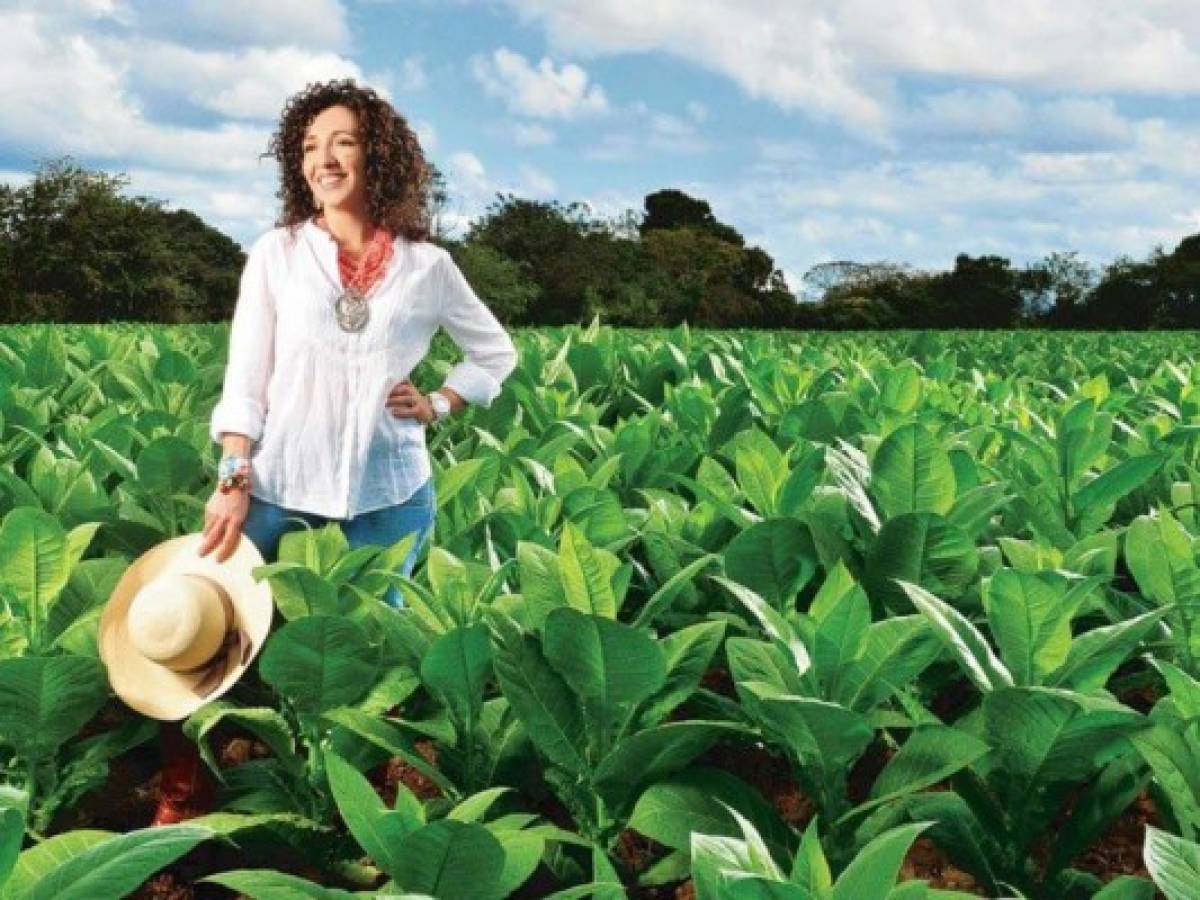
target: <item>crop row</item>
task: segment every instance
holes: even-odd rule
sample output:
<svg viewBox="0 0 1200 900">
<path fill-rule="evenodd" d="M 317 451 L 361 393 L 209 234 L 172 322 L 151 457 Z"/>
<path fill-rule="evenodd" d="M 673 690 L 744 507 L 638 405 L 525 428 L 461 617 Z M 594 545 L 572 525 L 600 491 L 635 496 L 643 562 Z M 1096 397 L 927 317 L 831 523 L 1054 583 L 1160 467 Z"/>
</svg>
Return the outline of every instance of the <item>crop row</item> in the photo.
<svg viewBox="0 0 1200 900">
<path fill-rule="evenodd" d="M 0 330 L 0 897 L 119 897 L 138 890 L 161 869 L 199 896 L 303 896 L 832 898 L 1011 897 L 1200 897 L 1200 519 L 1200 373 L 1195 335 L 989 333 L 811 335 L 622 331 L 593 327 L 519 332 L 520 364 L 497 401 L 429 434 L 439 508 L 433 546 L 411 579 L 393 573 L 409 544 L 351 550 L 336 526 L 287 536 L 278 561 L 262 569 L 277 603 L 276 626 L 250 677 L 183 724 L 221 784 L 218 811 L 180 826 L 145 830 L 144 808 L 116 802 L 152 772 L 157 726 L 113 700 L 95 649 L 99 612 L 129 561 L 163 539 L 198 529 L 217 460 L 206 422 L 221 387 L 223 328 L 35 327 Z M 1120 867 L 1094 861 L 1132 826 L 1139 853 Z M 433 388 L 452 364 L 446 344 L 413 377 Z M 397 583 L 408 605 L 398 614 L 379 601 Z"/>
</svg>

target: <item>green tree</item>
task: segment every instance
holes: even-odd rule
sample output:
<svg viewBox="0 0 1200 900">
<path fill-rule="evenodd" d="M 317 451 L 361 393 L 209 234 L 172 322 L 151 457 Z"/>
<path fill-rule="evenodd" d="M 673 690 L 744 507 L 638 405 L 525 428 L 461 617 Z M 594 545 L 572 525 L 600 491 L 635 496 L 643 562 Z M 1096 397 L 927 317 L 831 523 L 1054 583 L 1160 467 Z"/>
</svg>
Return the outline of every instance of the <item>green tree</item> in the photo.
<svg viewBox="0 0 1200 900">
<path fill-rule="evenodd" d="M 524 323 L 537 312 L 537 303 L 541 293 L 539 286 L 529 277 L 524 264 L 514 261 L 488 245 L 477 243 L 464 243 L 450 247 L 453 257 L 470 284 L 501 322 L 508 324 Z"/>
<path fill-rule="evenodd" d="M 1090 264 L 1079 258 L 1077 251 L 1053 252 L 1027 270 L 1026 308 L 1029 314 L 1057 327 L 1072 327 L 1079 323 L 1080 311 L 1096 281 L 1096 272 Z"/>
<path fill-rule="evenodd" d="M 717 220 L 708 202 L 691 196 L 676 189 L 662 189 L 646 196 L 644 200 L 645 213 L 639 230 L 644 237 L 650 231 L 689 228 L 705 233 L 739 246 L 744 244 L 743 236 L 731 227 Z"/>
<path fill-rule="evenodd" d="M 563 324 L 581 321 L 585 304 L 585 289 L 597 277 L 591 273 L 583 237 L 596 229 L 582 204 L 575 203 L 565 206 L 556 202 L 534 201 L 510 195 L 499 194 L 482 216 L 472 224 L 465 237 L 465 243 L 486 245 L 503 255 L 524 265 L 531 278 L 541 290 L 537 321 L 544 324 Z"/>
<path fill-rule="evenodd" d="M 233 306 L 243 255 L 235 242 L 210 227 L 189 211 L 166 211 L 161 204 L 148 198 L 123 196 L 127 177 L 89 170 L 66 158 L 40 164 L 30 184 L 0 192 L 0 288 L 4 291 L 1 308 L 5 322 L 44 321 L 104 322 L 112 320 L 201 321 L 227 317 Z"/>
</svg>

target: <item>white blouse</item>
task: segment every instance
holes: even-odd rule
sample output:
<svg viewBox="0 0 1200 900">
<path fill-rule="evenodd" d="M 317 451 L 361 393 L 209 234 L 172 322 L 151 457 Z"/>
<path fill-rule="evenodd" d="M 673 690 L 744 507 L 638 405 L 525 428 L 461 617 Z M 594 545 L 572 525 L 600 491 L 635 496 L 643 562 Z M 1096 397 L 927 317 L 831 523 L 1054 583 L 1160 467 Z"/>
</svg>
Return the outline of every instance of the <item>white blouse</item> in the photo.
<svg viewBox="0 0 1200 900">
<path fill-rule="evenodd" d="M 210 434 L 218 443 L 223 433 L 245 434 L 256 442 L 252 452 L 252 495 L 290 509 L 340 519 L 403 502 L 432 474 L 422 422 L 414 418 L 396 418 L 384 405 L 391 388 L 406 377 L 423 358 L 438 327 L 443 327 L 465 355 L 443 382 L 470 403 L 489 407 L 516 364 L 517 354 L 511 338 L 471 288 L 447 251 L 429 242 L 410 242 L 398 236 L 388 269 L 368 300 L 370 318 L 361 332 L 345 333 L 336 322 L 333 303 L 341 292 L 335 239 L 309 220 L 294 235 L 279 227 L 261 236 L 249 250 L 233 320 L 222 397 L 212 413 Z"/>
</svg>

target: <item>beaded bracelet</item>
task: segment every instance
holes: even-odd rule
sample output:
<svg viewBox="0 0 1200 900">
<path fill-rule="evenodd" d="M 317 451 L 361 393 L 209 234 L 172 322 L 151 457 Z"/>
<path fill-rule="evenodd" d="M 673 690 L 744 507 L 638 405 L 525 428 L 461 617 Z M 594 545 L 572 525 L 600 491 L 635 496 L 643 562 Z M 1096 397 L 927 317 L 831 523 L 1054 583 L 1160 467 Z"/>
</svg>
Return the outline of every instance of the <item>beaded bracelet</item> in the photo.
<svg viewBox="0 0 1200 900">
<path fill-rule="evenodd" d="M 228 493 L 233 490 L 250 490 L 250 476 L 251 468 L 249 459 L 240 456 L 228 455 L 221 458 L 218 467 L 218 487 L 221 493 Z"/>
</svg>

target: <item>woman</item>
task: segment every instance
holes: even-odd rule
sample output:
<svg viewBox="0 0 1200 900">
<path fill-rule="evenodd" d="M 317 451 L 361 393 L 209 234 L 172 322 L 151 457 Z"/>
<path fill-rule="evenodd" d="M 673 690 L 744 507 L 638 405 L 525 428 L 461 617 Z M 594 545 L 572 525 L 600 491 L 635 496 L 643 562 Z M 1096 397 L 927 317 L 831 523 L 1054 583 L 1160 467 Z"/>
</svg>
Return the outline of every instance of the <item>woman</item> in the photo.
<svg viewBox="0 0 1200 900">
<path fill-rule="evenodd" d="M 370 90 L 345 80 L 309 86 L 288 101 L 267 152 L 279 162 L 283 211 L 277 227 L 256 240 L 249 251 L 233 319 L 223 393 L 211 417 L 211 433 L 223 449 L 216 488 L 207 503 L 199 555 L 228 560 L 244 533 L 271 562 L 286 531 L 337 522 L 351 546 L 393 544 L 412 531 L 419 536 L 398 571 L 409 575 L 434 526 L 435 502 L 424 428 L 473 403 L 489 407 L 517 362 L 511 338 L 472 290 L 446 251 L 427 241 L 430 170 L 414 132 L 393 107 Z M 154 824 L 177 822 L 202 812 L 212 800 L 213 786 L 193 745 L 169 722 L 164 729 L 165 765 Z M 407 380 L 441 326 L 465 354 L 438 389 L 426 396 Z M 398 608 L 402 597 L 393 585 L 385 600 Z"/>
<path fill-rule="evenodd" d="M 219 560 L 231 554 L 244 532 L 271 561 L 286 530 L 338 522 L 352 547 L 368 544 L 390 545 L 412 531 L 419 535 L 400 570 L 408 575 L 433 527 L 435 504 L 424 428 L 473 403 L 488 407 L 517 362 L 514 343 L 474 293 L 446 251 L 427 241 L 430 170 L 414 133 L 400 114 L 372 91 L 346 80 L 313 85 L 289 100 L 268 150 L 279 162 L 283 211 L 278 227 L 259 238 L 250 250 L 234 315 L 223 395 L 212 415 L 211 432 L 223 449 L 218 485 L 206 506 L 202 555 L 215 549 Z M 440 325 L 465 353 L 440 388 L 425 396 L 407 380 Z M 402 598 L 393 586 L 387 602 L 399 607 Z"/>
</svg>

